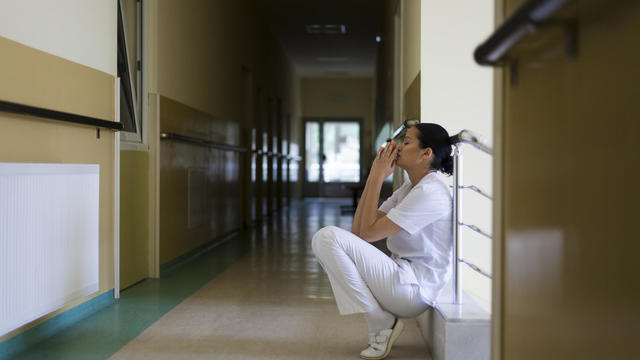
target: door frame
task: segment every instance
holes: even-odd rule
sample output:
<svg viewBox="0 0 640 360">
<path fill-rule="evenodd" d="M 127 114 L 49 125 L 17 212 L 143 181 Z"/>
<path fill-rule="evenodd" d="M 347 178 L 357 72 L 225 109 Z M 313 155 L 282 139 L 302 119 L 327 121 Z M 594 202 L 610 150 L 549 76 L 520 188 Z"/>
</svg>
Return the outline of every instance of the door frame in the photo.
<svg viewBox="0 0 640 360">
<path fill-rule="evenodd" d="M 303 177 L 302 181 L 303 191 L 303 197 L 352 197 L 352 192 L 344 186 L 346 185 L 354 185 L 359 183 L 349 182 L 332 183 L 318 182 L 308 182 L 306 168 L 306 124 L 309 122 L 318 122 L 320 125 L 320 149 L 322 150 L 323 142 L 323 131 L 325 122 L 356 122 L 359 124 L 360 160 L 360 183 L 363 183 L 363 161 L 365 154 L 363 146 L 364 141 L 363 122 L 363 118 L 355 117 L 331 117 L 326 116 L 322 117 L 303 117 L 302 125 L 302 148 L 304 152 L 302 158 L 301 164 Z M 323 175 L 323 168 L 321 163 L 320 175 L 321 179 Z"/>
</svg>

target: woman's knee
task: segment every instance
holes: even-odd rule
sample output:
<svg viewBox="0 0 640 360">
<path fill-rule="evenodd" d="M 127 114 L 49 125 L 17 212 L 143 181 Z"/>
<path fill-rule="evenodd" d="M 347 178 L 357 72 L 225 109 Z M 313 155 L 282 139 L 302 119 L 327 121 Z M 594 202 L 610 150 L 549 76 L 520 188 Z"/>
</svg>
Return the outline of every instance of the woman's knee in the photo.
<svg viewBox="0 0 640 360">
<path fill-rule="evenodd" d="M 337 237 L 336 232 L 337 227 L 333 226 L 326 226 L 315 233 L 312 239 L 312 249 L 314 253 L 318 256 L 320 248 L 330 247 L 334 245 Z"/>
</svg>

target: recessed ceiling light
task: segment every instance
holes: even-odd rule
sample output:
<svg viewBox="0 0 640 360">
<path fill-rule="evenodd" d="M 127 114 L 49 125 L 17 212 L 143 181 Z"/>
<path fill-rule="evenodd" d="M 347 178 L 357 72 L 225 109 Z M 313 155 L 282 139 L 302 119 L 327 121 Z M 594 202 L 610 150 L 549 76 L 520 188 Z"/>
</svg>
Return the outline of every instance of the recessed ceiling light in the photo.
<svg viewBox="0 0 640 360">
<path fill-rule="evenodd" d="M 313 24 L 309 25 L 305 25 L 307 33 L 312 34 L 326 34 L 330 35 L 335 34 L 347 34 L 346 26 L 342 24 Z"/>
<path fill-rule="evenodd" d="M 332 77 L 342 77 L 349 76 L 349 72 L 343 71 L 325 71 L 324 74 L 325 76 Z"/>
<path fill-rule="evenodd" d="M 381 36 L 376 36 L 376 42 L 379 43 L 381 42 Z"/>
<path fill-rule="evenodd" d="M 317 60 L 323 62 L 343 62 L 348 60 L 350 58 L 346 57 L 318 57 Z"/>
</svg>

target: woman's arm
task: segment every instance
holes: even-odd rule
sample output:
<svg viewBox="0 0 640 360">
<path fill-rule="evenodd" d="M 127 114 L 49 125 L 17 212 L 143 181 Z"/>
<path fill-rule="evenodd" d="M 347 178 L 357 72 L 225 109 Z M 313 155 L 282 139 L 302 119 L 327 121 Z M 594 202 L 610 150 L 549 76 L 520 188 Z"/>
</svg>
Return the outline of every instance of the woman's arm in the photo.
<svg viewBox="0 0 640 360">
<path fill-rule="evenodd" d="M 359 201 L 358 202 L 356 210 L 354 216 L 351 231 L 354 235 L 359 236 L 362 211 L 362 204 L 363 204 L 367 194 L 367 190 L 368 178 L 364 188 Z"/>
<path fill-rule="evenodd" d="M 362 216 L 364 204 L 368 195 L 370 187 L 369 182 L 370 176 L 367 180 L 359 201 L 354 215 L 354 219 L 352 225 L 351 232 L 359 237 L 362 230 L 361 225 Z M 377 211 L 377 220 L 387 214 L 381 211 Z"/>
<path fill-rule="evenodd" d="M 357 236 L 360 236 L 362 230 L 361 225 L 362 221 L 363 205 L 367 198 L 371 188 L 370 183 L 372 178 L 372 174 L 370 171 L 367 179 L 355 212 L 352 225 L 351 232 Z M 376 220 L 386 215 L 383 211 L 377 211 L 377 215 Z M 380 157 L 382 152 L 384 148 L 380 147 L 376 155 L 376 158 Z M 377 208 L 377 203 L 379 200 L 379 194 L 376 203 L 376 210 Z"/>
<path fill-rule="evenodd" d="M 386 148 L 380 148 L 373 164 L 372 169 L 365 187 L 366 193 L 366 197 L 362 197 L 358 206 L 359 214 L 359 219 L 357 224 L 359 229 L 357 235 L 367 241 L 372 242 L 384 238 L 401 230 L 401 228 L 387 218 L 384 213 L 377 210 L 381 188 L 384 179 L 392 173 L 395 167 L 395 158 L 397 150 L 395 143 L 391 143 Z"/>
</svg>

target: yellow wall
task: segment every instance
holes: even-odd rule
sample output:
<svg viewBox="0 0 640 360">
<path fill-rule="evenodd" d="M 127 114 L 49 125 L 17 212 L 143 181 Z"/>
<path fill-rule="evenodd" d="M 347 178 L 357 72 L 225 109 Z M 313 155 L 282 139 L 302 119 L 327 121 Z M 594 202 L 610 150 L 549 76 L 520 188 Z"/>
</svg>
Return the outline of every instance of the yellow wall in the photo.
<svg viewBox="0 0 640 360">
<path fill-rule="evenodd" d="M 421 80 L 420 73 L 419 72 L 407 89 L 404 95 L 403 100 L 404 104 L 403 106 L 405 117 L 408 119 L 421 119 L 421 104 L 420 100 L 421 88 Z"/>
<path fill-rule="evenodd" d="M 2 56 L 0 70 L 0 78 L 4 86 L 0 86 L 0 99 L 7 101 L 98 118 L 114 121 L 114 77 L 108 74 L 32 48 L 0 36 L 0 52 Z"/>
<path fill-rule="evenodd" d="M 640 350 L 637 346 L 640 293 L 637 284 L 639 243 L 637 230 L 640 172 L 636 167 L 640 162 L 638 147 L 640 103 L 639 70 L 640 4 L 636 2 L 584 1 L 563 17 L 577 17 L 579 25 L 579 55 L 574 61 L 564 56 L 562 27 L 549 28 L 539 33 L 538 39 L 513 54 L 519 61 L 517 86 L 511 86 L 509 72 L 505 72 L 504 95 L 505 116 L 501 139 L 504 143 L 503 184 L 503 238 L 495 239 L 502 248 L 499 309 L 501 346 L 497 351 L 502 359 L 640 359 Z M 506 1 L 506 13 L 511 13 L 518 2 Z"/>
<path fill-rule="evenodd" d="M 69 304 L 62 309 L 24 326 L 2 337 L 0 341 L 17 334 L 59 313 L 113 288 L 113 221 L 114 133 L 107 130 L 101 131 L 101 137 L 96 139 L 96 128 L 43 119 L 0 112 L 0 162 L 67 163 L 100 164 L 99 269 L 99 292 Z M 25 104 L 110 120 L 114 120 L 114 77 L 108 74 L 23 45 L 0 36 L 0 84 L 0 99 Z"/>
<path fill-rule="evenodd" d="M 294 92 L 297 80 L 293 66 L 276 41 L 265 28 L 255 1 L 212 2 L 207 0 L 165 1 L 149 4 L 149 92 L 159 94 L 160 104 L 159 117 L 149 120 L 157 122 L 158 131 L 168 131 L 244 147 L 250 147 L 246 133 L 251 131 L 247 120 L 246 73 L 251 72 L 255 92 L 259 87 L 266 98 L 280 98 L 283 102 L 283 117 L 290 114 L 290 124 L 282 124 L 293 129 L 291 142 L 299 143 L 299 104 Z M 158 230 L 160 239 L 160 263 L 165 263 L 240 226 L 235 220 L 242 219 L 241 197 L 231 190 L 240 190 L 239 172 L 241 158 L 229 152 L 211 151 L 205 148 L 163 140 L 154 147 L 155 140 L 151 139 L 151 164 L 158 163 L 160 167 L 151 174 L 160 179 L 160 209 Z M 193 167 L 216 169 L 208 173 L 210 224 L 189 230 L 186 225 L 185 202 L 187 197 L 186 172 Z M 230 205 L 235 209 L 226 213 L 230 218 L 215 216 L 215 210 Z M 187 114 L 197 114 L 195 120 Z"/>
<path fill-rule="evenodd" d="M 149 188 L 148 184 L 149 154 L 145 151 L 120 151 L 120 158 L 120 287 L 123 289 L 149 276 L 148 270 L 149 258 L 148 252 L 149 232 Z"/>
</svg>

